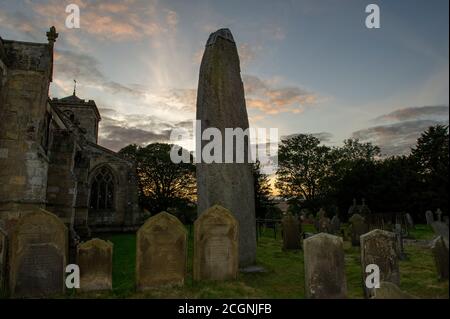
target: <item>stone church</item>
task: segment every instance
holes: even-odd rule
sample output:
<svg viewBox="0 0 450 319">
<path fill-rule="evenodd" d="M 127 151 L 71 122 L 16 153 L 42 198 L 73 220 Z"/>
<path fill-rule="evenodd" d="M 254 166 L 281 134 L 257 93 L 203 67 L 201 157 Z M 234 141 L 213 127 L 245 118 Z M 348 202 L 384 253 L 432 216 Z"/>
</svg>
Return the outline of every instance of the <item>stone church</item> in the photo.
<svg viewBox="0 0 450 319">
<path fill-rule="evenodd" d="M 48 43 L 31 43 L 0 39 L 0 227 L 8 231 L 14 226 L 19 217 L 41 207 L 60 217 L 68 227 L 73 237 L 89 237 L 92 232 L 107 232 L 135 230 L 142 220 L 138 204 L 137 185 L 134 163 L 122 157 L 117 153 L 98 145 L 98 130 L 101 117 L 95 102 L 91 100 L 87 101 L 77 97 L 74 90 L 73 95 L 63 98 L 49 99 L 49 86 L 52 81 L 54 44 L 58 36 L 53 26 L 47 34 Z"/>
</svg>

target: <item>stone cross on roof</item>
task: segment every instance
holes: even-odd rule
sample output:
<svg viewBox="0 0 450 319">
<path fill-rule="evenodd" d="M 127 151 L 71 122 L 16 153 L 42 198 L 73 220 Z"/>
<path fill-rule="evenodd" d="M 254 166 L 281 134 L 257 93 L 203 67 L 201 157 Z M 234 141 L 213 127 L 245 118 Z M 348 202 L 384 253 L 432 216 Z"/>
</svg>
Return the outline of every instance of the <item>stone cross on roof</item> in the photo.
<svg viewBox="0 0 450 319">
<path fill-rule="evenodd" d="M 57 39 L 59 34 L 56 31 L 56 29 L 53 25 L 47 33 L 46 32 L 47 38 L 50 44 L 53 44 L 56 40 Z"/>
</svg>

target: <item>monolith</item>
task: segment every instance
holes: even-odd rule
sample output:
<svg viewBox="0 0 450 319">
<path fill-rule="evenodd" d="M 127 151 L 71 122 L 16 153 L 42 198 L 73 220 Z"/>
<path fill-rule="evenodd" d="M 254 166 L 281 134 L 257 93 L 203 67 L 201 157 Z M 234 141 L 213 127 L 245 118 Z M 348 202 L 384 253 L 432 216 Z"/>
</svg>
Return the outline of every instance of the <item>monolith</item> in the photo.
<svg viewBox="0 0 450 319">
<path fill-rule="evenodd" d="M 256 253 L 256 236 L 254 190 L 252 168 L 248 156 L 248 150 L 249 136 L 245 137 L 242 150 L 243 154 L 237 149 L 237 138 L 234 139 L 232 149 L 226 148 L 227 152 L 232 152 L 233 163 L 224 163 L 226 159 L 225 149 L 227 145 L 225 135 L 226 128 L 237 131 L 241 129 L 245 131 L 249 126 L 248 118 L 245 101 L 243 83 L 241 78 L 239 58 L 236 44 L 229 29 L 220 29 L 209 36 L 201 63 L 197 96 L 197 126 L 200 120 L 201 126 L 196 128 L 197 134 L 202 133 L 203 141 L 196 137 L 198 215 L 214 205 L 221 205 L 230 211 L 239 223 L 239 264 L 241 268 L 255 263 Z M 205 146 L 217 138 L 221 141 L 219 149 L 214 149 L 214 156 L 221 148 L 222 152 L 221 158 L 215 156 L 215 160 L 211 162 L 201 155 L 211 154 L 211 152 L 202 152 Z M 210 136 L 211 129 L 220 135 Z M 242 155 L 243 162 L 238 162 L 238 158 Z"/>
</svg>

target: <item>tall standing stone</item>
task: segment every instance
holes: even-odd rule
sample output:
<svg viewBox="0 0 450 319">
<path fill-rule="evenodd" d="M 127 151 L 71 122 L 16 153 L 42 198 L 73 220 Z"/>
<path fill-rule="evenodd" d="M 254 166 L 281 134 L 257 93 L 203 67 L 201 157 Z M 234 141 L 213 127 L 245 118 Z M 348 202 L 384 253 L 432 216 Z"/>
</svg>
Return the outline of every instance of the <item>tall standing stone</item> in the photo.
<svg viewBox="0 0 450 319">
<path fill-rule="evenodd" d="M 301 249 L 301 243 L 300 224 L 299 219 L 292 215 L 293 214 L 288 213 L 287 215 L 283 217 L 281 223 L 282 223 L 283 237 L 283 250 L 297 249 Z"/>
<path fill-rule="evenodd" d="M 237 278 L 238 270 L 239 247 L 238 243 L 239 237 L 239 229 L 238 222 L 228 210 L 221 206 L 215 205 L 200 215 L 194 223 L 194 253 L 193 274 L 194 280 L 232 280 Z"/>
<path fill-rule="evenodd" d="M 217 128 L 222 134 L 221 146 L 225 148 L 225 128 L 246 130 L 249 126 L 244 94 L 244 88 L 240 73 L 240 66 L 237 48 L 230 30 L 226 29 L 220 29 L 209 36 L 201 63 L 197 96 L 197 118 L 201 123 L 200 133 L 209 128 Z M 225 152 L 222 152 L 222 163 L 213 162 L 207 163 L 203 161 L 197 164 L 198 215 L 213 205 L 220 205 L 231 211 L 239 223 L 240 230 L 239 247 L 239 263 L 241 267 L 253 264 L 256 259 L 256 236 L 254 190 L 252 168 L 248 160 L 248 147 L 249 139 L 245 138 L 243 163 L 237 163 L 236 147 L 233 148 L 233 163 L 223 163 L 225 159 Z M 209 140 L 200 142 L 197 136 L 196 154 L 198 159 L 204 146 L 209 143 Z"/>
<path fill-rule="evenodd" d="M 83 291 L 89 291 L 112 290 L 112 274 L 113 252 L 113 245 L 111 242 L 102 240 L 97 238 L 94 238 L 77 246 L 77 263 L 80 269 L 80 289 Z"/>
<path fill-rule="evenodd" d="M 448 244 L 446 244 L 442 237 L 443 236 L 439 236 L 432 241 L 431 248 L 435 263 L 439 279 L 444 280 L 449 278 L 449 249 Z"/>
<path fill-rule="evenodd" d="M 0 226 L 0 295 L 6 288 L 6 269 L 7 259 L 6 261 L 7 255 L 7 233 Z"/>
<path fill-rule="evenodd" d="M 341 224 L 339 217 L 336 215 L 334 215 L 331 220 L 331 233 L 334 234 L 340 234 Z"/>
<path fill-rule="evenodd" d="M 363 276 L 363 283 L 365 295 L 368 298 L 373 297 L 375 291 L 366 287 L 365 282 L 367 274 L 365 272 L 367 265 L 374 264 L 378 266 L 380 271 L 380 281 L 392 282 L 399 287 L 400 281 L 400 277 L 398 257 L 397 253 L 395 235 L 394 233 L 389 232 L 382 230 L 376 229 L 361 236 L 361 260 Z"/>
<path fill-rule="evenodd" d="M 342 238 L 340 237 L 324 233 L 319 233 L 304 240 L 305 290 L 307 298 L 318 299 L 341 299 L 347 297 L 347 287 L 345 269 L 345 264 L 343 244 Z"/>
<path fill-rule="evenodd" d="M 149 218 L 141 228 L 137 232 L 136 273 L 137 290 L 141 291 L 160 286 L 180 286 L 184 284 L 186 272 L 187 258 L 187 232 L 183 224 L 174 216 L 166 212 L 162 212 Z"/>
<path fill-rule="evenodd" d="M 39 210 L 21 217 L 10 235 L 9 248 L 9 286 L 10 292 L 13 297 L 42 297 L 64 293 L 65 289 L 65 269 L 68 253 L 68 230 L 62 221 L 56 216 L 44 210 Z"/>
<path fill-rule="evenodd" d="M 448 247 L 449 245 L 449 228 L 445 223 L 438 221 L 436 221 L 432 223 L 431 226 L 434 232 L 437 236 L 441 236 Z"/>
</svg>

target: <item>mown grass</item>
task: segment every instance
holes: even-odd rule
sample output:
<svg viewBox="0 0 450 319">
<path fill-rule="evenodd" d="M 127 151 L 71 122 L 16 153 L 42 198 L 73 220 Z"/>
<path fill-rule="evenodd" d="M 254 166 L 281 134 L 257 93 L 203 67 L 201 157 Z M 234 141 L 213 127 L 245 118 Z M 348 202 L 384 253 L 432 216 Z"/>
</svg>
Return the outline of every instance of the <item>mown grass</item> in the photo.
<svg viewBox="0 0 450 319">
<path fill-rule="evenodd" d="M 188 275 L 184 287 L 162 288 L 150 290 L 144 293 L 136 292 L 134 287 L 135 277 L 135 251 L 136 246 L 134 234 L 120 234 L 103 236 L 114 243 L 113 272 L 113 288 L 111 292 L 75 294 L 71 294 L 67 297 L 84 298 L 304 298 L 304 279 L 303 254 L 302 250 L 285 252 L 281 250 L 281 235 L 278 231 L 276 240 L 272 230 L 266 230 L 259 239 L 257 251 L 257 263 L 265 268 L 266 272 L 262 273 L 240 273 L 237 281 L 215 282 L 193 282 L 192 277 L 192 265 L 193 247 L 192 232 L 190 232 L 188 250 Z M 401 280 L 401 289 L 420 298 L 449 298 L 448 281 L 438 281 L 433 259 L 428 247 L 407 245 L 405 249 L 409 259 L 400 262 Z M 359 247 L 353 247 L 346 241 L 344 246 L 345 252 L 346 270 L 349 298 L 363 298 L 362 281 L 362 273 L 360 263 Z M 418 225 L 415 234 L 421 239 L 433 238 L 433 234 L 429 228 Z M 312 232 L 313 228 L 307 226 L 305 231 Z"/>
</svg>

